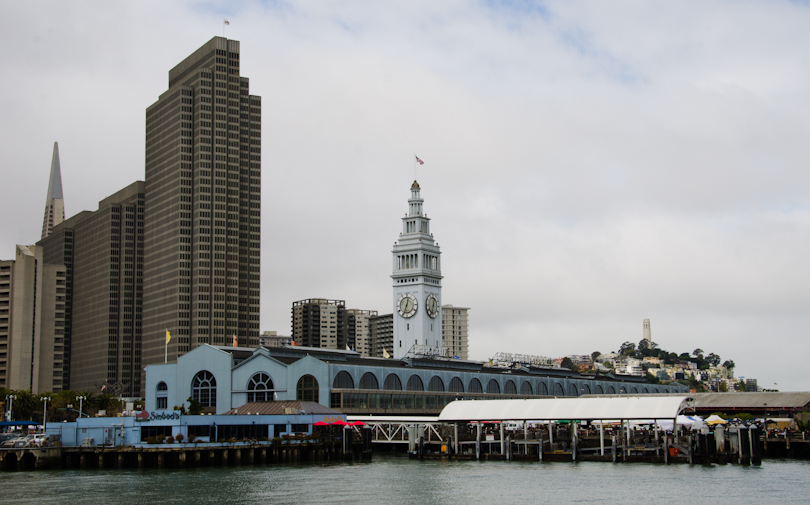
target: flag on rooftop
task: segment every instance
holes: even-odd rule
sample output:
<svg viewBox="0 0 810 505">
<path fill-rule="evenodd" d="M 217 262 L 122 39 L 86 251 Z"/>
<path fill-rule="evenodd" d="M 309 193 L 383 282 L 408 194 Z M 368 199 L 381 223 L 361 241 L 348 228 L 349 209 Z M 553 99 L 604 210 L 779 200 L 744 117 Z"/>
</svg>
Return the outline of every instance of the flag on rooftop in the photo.
<svg viewBox="0 0 810 505">
<path fill-rule="evenodd" d="M 383 350 L 383 357 L 386 359 L 390 359 L 391 357 L 390 355 L 384 347 Z"/>
<path fill-rule="evenodd" d="M 228 25 L 230 24 L 228 20 L 227 19 L 223 19 L 223 21 L 224 25 Z"/>
<path fill-rule="evenodd" d="M 170 342 L 171 336 L 169 331 L 167 329 L 166 331 L 166 345 Z"/>
<path fill-rule="evenodd" d="M 419 156 L 415 156 L 416 162 L 420 164 L 421 165 L 425 164 L 424 163 L 420 158 L 417 157 Z"/>
</svg>

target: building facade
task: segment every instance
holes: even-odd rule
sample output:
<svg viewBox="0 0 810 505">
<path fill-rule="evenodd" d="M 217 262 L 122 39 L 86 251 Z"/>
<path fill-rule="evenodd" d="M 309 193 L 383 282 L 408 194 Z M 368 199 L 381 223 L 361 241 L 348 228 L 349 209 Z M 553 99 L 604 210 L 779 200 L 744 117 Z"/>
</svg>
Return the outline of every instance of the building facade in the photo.
<svg viewBox="0 0 810 505">
<path fill-rule="evenodd" d="M 345 301 L 320 298 L 314 298 L 294 302 L 292 308 L 292 337 L 296 345 L 309 347 L 329 349 L 345 349 L 348 341 L 348 322 Z"/>
<path fill-rule="evenodd" d="M 66 270 L 64 265 L 51 265 L 44 261 L 42 248 L 38 246 L 27 246 L 17 245 L 15 259 L 0 262 L 0 386 L 9 389 L 28 389 L 34 394 L 50 391 L 57 392 L 63 390 L 63 347 Z"/>
<path fill-rule="evenodd" d="M 378 315 L 377 311 L 354 309 L 349 309 L 346 311 L 347 317 L 347 327 L 348 331 L 347 344 L 347 348 L 354 350 L 364 357 L 372 357 L 372 339 L 371 334 L 370 319 Z"/>
<path fill-rule="evenodd" d="M 455 307 L 452 305 L 444 305 L 442 308 L 442 334 L 444 345 L 448 349 L 452 356 L 465 360 L 469 359 L 468 346 L 468 314 L 469 308 Z"/>
<path fill-rule="evenodd" d="M 264 331 L 259 337 L 259 347 L 280 347 L 292 345 L 292 337 L 290 336 L 278 335 L 276 331 Z"/>
<path fill-rule="evenodd" d="M 373 316 L 369 318 L 370 340 L 371 340 L 370 349 L 370 357 L 383 358 L 387 352 L 390 358 L 393 354 L 393 350 L 394 332 L 393 333 L 394 318 L 393 314 L 386 314 L 384 315 Z"/>
<path fill-rule="evenodd" d="M 45 252 L 46 260 L 64 264 L 67 272 L 65 342 L 69 375 L 65 373 L 65 382 L 74 390 L 96 391 L 103 385 L 118 385 L 121 394 L 134 397 L 141 396 L 141 359 L 143 284 L 144 202 L 144 182 L 138 181 L 99 202 L 98 210 L 92 212 L 84 211 L 56 226 L 51 234 L 39 242 Z"/>
<path fill-rule="evenodd" d="M 261 97 L 249 94 L 249 79 L 240 75 L 240 43 L 221 37 L 214 37 L 169 72 L 169 88 L 146 111 L 146 155 L 145 188 L 143 358 L 144 364 L 163 363 L 165 350 L 170 361 L 202 344 L 225 345 L 236 336 L 240 345 L 258 346 L 259 329 L 261 142 Z M 164 349 L 167 329 L 173 335 L 168 349 Z"/>
<path fill-rule="evenodd" d="M 322 405 L 348 414 L 435 415 L 448 403 L 454 400 L 499 399 L 579 396 L 585 394 L 630 394 L 685 393 L 687 388 L 679 384 L 655 385 L 638 378 L 607 375 L 583 375 L 564 369 L 526 367 L 521 369 L 488 367 L 482 363 L 458 360 L 424 359 L 409 358 L 404 360 L 364 358 L 352 351 L 299 347 L 246 349 L 242 348 L 203 346 L 178 359 L 177 363 L 146 366 L 145 410 L 150 411 L 167 411 L 184 404 L 189 397 L 199 400 L 206 412 L 222 414 L 253 401 L 316 401 Z"/>
<path fill-rule="evenodd" d="M 415 180 L 411 187 L 411 196 L 408 201 L 409 211 L 402 219 L 402 231 L 393 249 L 393 272 L 391 276 L 393 280 L 394 358 L 399 359 L 407 355 L 413 346 L 442 347 L 441 312 L 441 272 L 440 249 L 435 243 L 429 227 L 430 220 L 423 211 L 423 201 L 420 196 L 420 186 Z"/>
</svg>

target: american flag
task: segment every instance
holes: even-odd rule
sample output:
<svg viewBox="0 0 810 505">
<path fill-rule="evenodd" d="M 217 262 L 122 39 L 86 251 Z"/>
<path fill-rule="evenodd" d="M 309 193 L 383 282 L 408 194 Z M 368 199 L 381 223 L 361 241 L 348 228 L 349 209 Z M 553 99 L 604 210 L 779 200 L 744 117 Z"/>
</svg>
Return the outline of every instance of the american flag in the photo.
<svg viewBox="0 0 810 505">
<path fill-rule="evenodd" d="M 223 19 L 223 21 L 224 25 L 228 25 L 230 24 L 228 20 L 227 19 Z"/>
<path fill-rule="evenodd" d="M 425 164 L 424 163 L 423 161 L 416 156 L 415 155 L 416 162 L 417 162 L 421 165 Z"/>
</svg>

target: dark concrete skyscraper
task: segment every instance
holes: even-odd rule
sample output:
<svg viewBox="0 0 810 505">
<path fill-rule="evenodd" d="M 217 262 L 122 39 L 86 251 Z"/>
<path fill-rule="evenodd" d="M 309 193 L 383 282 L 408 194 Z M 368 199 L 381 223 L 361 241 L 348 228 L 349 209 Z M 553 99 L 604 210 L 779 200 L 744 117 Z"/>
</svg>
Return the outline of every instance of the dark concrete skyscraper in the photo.
<svg viewBox="0 0 810 505">
<path fill-rule="evenodd" d="M 169 72 L 169 88 L 146 112 L 146 146 L 143 317 L 143 365 L 163 362 L 167 330 L 173 335 L 168 345 L 169 362 L 201 344 L 232 345 L 235 334 L 240 345 L 258 345 L 260 260 L 261 98 L 249 94 L 249 80 L 239 75 L 240 46 L 238 41 L 215 37 Z"/>
</svg>

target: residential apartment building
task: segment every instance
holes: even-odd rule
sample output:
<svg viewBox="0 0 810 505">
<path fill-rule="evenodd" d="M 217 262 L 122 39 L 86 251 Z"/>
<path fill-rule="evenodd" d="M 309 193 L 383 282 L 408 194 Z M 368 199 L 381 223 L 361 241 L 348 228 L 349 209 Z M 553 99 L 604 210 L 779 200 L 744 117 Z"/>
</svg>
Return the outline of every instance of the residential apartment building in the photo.
<svg viewBox="0 0 810 505">
<path fill-rule="evenodd" d="M 297 346 L 316 347 L 327 349 L 345 349 L 348 341 L 348 321 L 344 300 L 332 300 L 320 298 L 314 298 L 294 302 L 292 308 L 292 337 Z"/>
<path fill-rule="evenodd" d="M 141 396 L 141 361 L 143 284 L 144 202 L 144 182 L 138 181 L 100 202 L 97 211 L 84 211 L 56 226 L 50 235 L 39 242 L 47 261 L 64 264 L 66 268 L 66 346 L 70 373 L 64 376 L 71 389 L 95 391 L 103 384 L 120 384 L 122 394 L 135 397 Z"/>
<path fill-rule="evenodd" d="M 292 345 L 292 337 L 288 336 L 278 335 L 276 331 L 264 331 L 259 337 L 259 347 L 275 348 L 279 348 Z"/>
<path fill-rule="evenodd" d="M 363 357 L 370 357 L 372 348 L 371 330 L 369 320 L 378 315 L 377 311 L 354 309 L 349 309 L 346 311 L 347 317 L 347 326 L 348 332 L 347 347 L 357 352 Z"/>
<path fill-rule="evenodd" d="M 442 305 L 442 333 L 443 345 L 450 350 L 451 354 L 463 360 L 469 359 L 468 354 L 468 314 L 469 308 L 455 307 L 452 305 Z"/>
<path fill-rule="evenodd" d="M 215 37 L 169 71 L 169 87 L 146 112 L 145 228 L 144 239 L 143 364 L 163 363 L 166 350 L 169 362 L 201 344 L 232 345 L 234 335 L 240 346 L 258 346 L 259 327 L 261 183 L 261 97 L 249 94 L 249 79 L 240 75 L 240 45 L 238 41 Z M 168 329 L 173 337 L 165 350 L 165 334 Z"/>
<path fill-rule="evenodd" d="M 393 314 L 386 314 L 382 315 L 372 316 L 369 319 L 369 328 L 371 344 L 370 349 L 370 356 L 380 358 L 385 357 L 384 350 L 389 354 L 389 357 L 393 357 L 394 335 L 394 321 Z"/>
<path fill-rule="evenodd" d="M 64 265 L 49 265 L 44 261 L 42 247 L 17 245 L 15 259 L 0 262 L 0 386 L 9 389 L 27 389 L 36 394 L 49 391 L 56 392 L 63 390 L 63 346 L 66 270 Z"/>
</svg>

